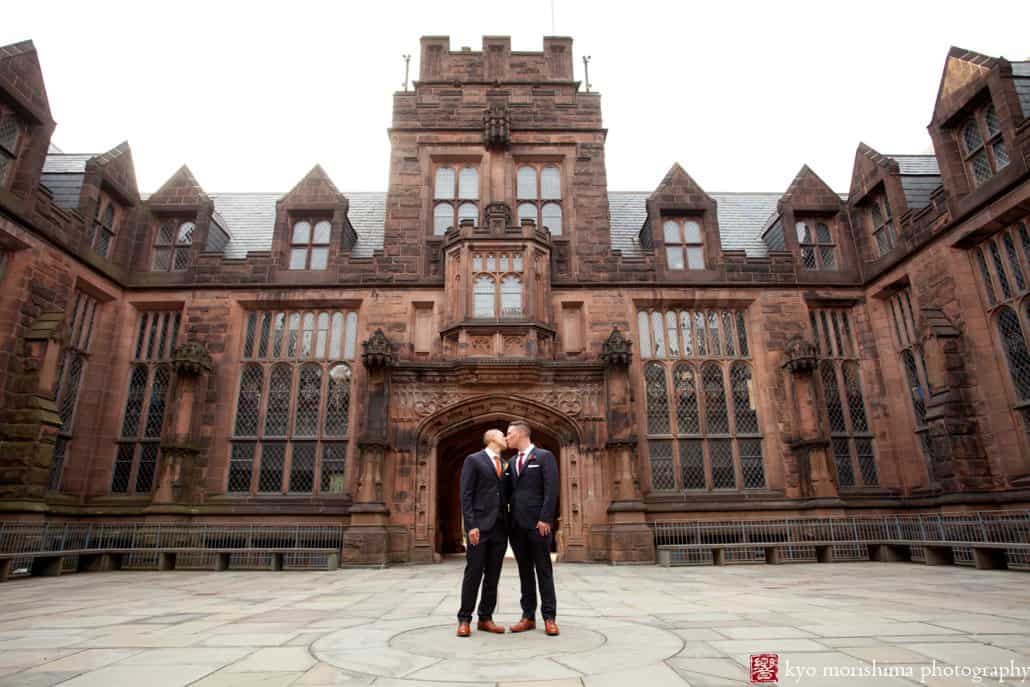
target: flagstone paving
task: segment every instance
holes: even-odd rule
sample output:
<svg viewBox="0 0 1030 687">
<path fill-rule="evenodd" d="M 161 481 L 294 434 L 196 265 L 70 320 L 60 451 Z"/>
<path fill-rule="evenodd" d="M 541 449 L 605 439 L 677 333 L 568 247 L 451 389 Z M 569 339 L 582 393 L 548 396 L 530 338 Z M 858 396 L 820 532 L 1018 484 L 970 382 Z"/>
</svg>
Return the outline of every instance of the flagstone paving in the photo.
<svg viewBox="0 0 1030 687">
<path fill-rule="evenodd" d="M 112 572 L 14 580 L 0 585 L 0 687 L 141 685 L 151 687 L 260 685 L 265 686 L 490 687 L 636 687 L 748 685 L 748 658 L 755 653 L 779 654 L 779 685 L 960 685 L 1000 683 L 992 674 L 975 681 L 974 673 L 1025 668 L 1028 673 L 1003 684 L 1030 684 L 1030 574 L 901 563 L 852 563 L 674 568 L 557 564 L 560 637 L 549 638 L 540 630 L 523 634 L 454 636 L 462 560 L 433 565 L 324 572 Z M 519 618 L 517 571 L 510 559 L 504 567 L 495 619 L 508 625 Z"/>
</svg>

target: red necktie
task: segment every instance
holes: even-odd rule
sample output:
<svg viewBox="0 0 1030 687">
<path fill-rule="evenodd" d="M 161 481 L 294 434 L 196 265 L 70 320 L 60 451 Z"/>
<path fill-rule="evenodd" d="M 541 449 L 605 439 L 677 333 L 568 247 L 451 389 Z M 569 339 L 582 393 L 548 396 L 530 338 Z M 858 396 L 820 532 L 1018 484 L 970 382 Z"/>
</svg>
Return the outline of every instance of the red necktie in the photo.
<svg viewBox="0 0 1030 687">
<path fill-rule="evenodd" d="M 521 475 L 522 470 L 523 472 L 525 453 L 520 451 L 518 455 L 518 474 Z"/>
</svg>

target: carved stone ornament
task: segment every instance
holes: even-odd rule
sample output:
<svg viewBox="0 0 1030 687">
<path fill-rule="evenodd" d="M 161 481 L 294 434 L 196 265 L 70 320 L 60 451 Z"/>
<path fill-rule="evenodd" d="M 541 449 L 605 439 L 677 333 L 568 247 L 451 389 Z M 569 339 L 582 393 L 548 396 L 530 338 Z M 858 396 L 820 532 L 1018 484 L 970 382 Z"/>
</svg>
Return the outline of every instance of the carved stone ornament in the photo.
<svg viewBox="0 0 1030 687">
<path fill-rule="evenodd" d="M 600 357 L 607 367 L 626 367 L 630 364 L 632 343 L 630 339 L 626 338 L 616 326 L 603 344 Z"/>
<path fill-rule="evenodd" d="M 794 375 L 809 374 L 815 369 L 818 363 L 818 352 L 815 345 L 799 336 L 796 336 L 789 341 L 785 350 L 783 367 Z"/>
<path fill-rule="evenodd" d="M 381 329 L 377 329 L 368 340 L 362 343 L 363 352 L 362 359 L 364 366 L 369 369 L 392 366 L 395 361 L 395 356 L 391 344 Z"/>
<path fill-rule="evenodd" d="M 173 353 L 173 365 L 178 375 L 183 376 L 198 376 L 205 372 L 210 372 L 213 368 L 212 359 L 203 344 L 195 341 L 188 341 L 175 349 Z"/>
<path fill-rule="evenodd" d="M 510 132 L 511 124 L 510 113 L 507 105 L 503 103 L 490 104 L 484 112 L 483 117 L 483 143 L 488 148 L 507 147 L 510 143 Z"/>
</svg>

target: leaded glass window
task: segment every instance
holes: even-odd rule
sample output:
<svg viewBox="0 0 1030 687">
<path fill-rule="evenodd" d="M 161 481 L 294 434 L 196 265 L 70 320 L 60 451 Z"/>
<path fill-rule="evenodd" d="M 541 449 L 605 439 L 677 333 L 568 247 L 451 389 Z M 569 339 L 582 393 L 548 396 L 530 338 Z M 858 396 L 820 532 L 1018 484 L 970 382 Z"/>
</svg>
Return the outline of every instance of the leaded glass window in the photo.
<svg viewBox="0 0 1030 687">
<path fill-rule="evenodd" d="M 0 185 L 4 184 L 7 170 L 13 168 L 18 155 L 19 142 L 21 138 L 22 126 L 15 113 L 0 104 Z"/>
<path fill-rule="evenodd" d="M 870 487 L 879 486 L 871 431 L 868 422 L 859 372 L 857 348 L 853 338 L 850 310 L 837 308 L 810 310 L 809 317 L 821 359 L 818 371 L 818 380 L 830 434 L 838 485 L 843 488 Z M 856 473 L 861 474 L 861 484 L 856 479 Z"/>
<path fill-rule="evenodd" d="M 245 331 L 266 331 L 261 336 L 243 336 L 244 357 L 259 359 L 244 365 L 240 377 L 232 446 L 226 487 L 228 494 L 342 494 L 350 422 L 352 369 L 345 360 L 355 357 L 357 314 L 353 312 L 315 313 L 249 312 Z M 266 338 L 270 341 L 265 356 L 260 342 Z M 273 323 L 265 330 L 261 325 L 262 320 Z M 294 351 L 295 360 L 290 360 L 289 351 Z"/>
<path fill-rule="evenodd" d="M 118 221 L 122 213 L 121 207 L 105 191 L 101 191 L 97 202 L 94 220 L 88 225 L 87 238 L 93 250 L 102 256 L 107 257 L 116 234 Z"/>
<path fill-rule="evenodd" d="M 442 236 L 451 228 L 457 228 L 463 220 L 471 220 L 474 226 L 479 225 L 479 184 L 478 169 L 470 165 L 463 166 L 440 166 L 436 168 L 434 180 L 433 235 Z"/>
<path fill-rule="evenodd" d="M 652 489 L 659 492 L 680 489 L 689 491 L 759 489 L 766 487 L 761 432 L 751 366 L 745 360 L 733 359 L 746 356 L 747 348 L 743 315 L 729 311 L 694 311 L 671 309 L 667 311 L 639 311 L 640 356 L 645 359 L 644 376 L 646 407 L 646 430 L 648 438 Z M 669 363 L 655 358 L 670 358 Z"/>
<path fill-rule="evenodd" d="M 524 294 L 522 274 L 523 268 L 523 257 L 521 253 L 509 252 L 474 254 L 472 262 L 473 306 L 473 317 L 477 319 L 521 319 L 524 314 Z"/>
<path fill-rule="evenodd" d="M 871 231 L 877 250 L 877 257 L 885 255 L 894 247 L 896 240 L 894 221 L 885 189 L 881 188 L 881 190 L 870 198 L 866 204 L 867 211 L 871 226 Z"/>
<path fill-rule="evenodd" d="M 561 174 L 560 168 L 554 164 L 521 163 L 516 171 L 516 189 L 517 213 L 519 220 L 526 219 L 533 220 L 538 227 L 546 228 L 552 236 L 561 236 L 563 231 Z"/>
<path fill-rule="evenodd" d="M 100 307 L 96 299 L 82 291 L 76 291 L 69 315 L 69 343 L 61 353 L 55 397 L 60 418 L 62 422 L 57 434 L 49 475 L 48 488 L 52 491 L 60 491 L 64 468 L 71 451 L 77 405 L 90 354 L 94 329 Z"/>
<path fill-rule="evenodd" d="M 152 491 L 160 454 L 160 445 L 172 380 L 171 359 L 177 343 L 181 320 L 180 311 L 144 311 L 138 313 L 126 398 L 111 483 L 111 494 L 148 494 Z"/>
<path fill-rule="evenodd" d="M 151 271 L 186 271 L 190 265 L 195 224 L 191 221 L 168 218 L 160 222 L 155 230 L 155 235 L 151 255 Z"/>
<path fill-rule="evenodd" d="M 796 231 L 800 250 L 802 266 L 806 270 L 837 270 L 836 245 L 830 227 L 830 219 L 819 219 L 805 218 L 796 222 Z"/>
<path fill-rule="evenodd" d="M 291 232 L 289 266 L 289 270 L 325 270 L 328 266 L 332 229 L 331 222 L 327 219 L 304 219 L 294 222 Z"/>
<path fill-rule="evenodd" d="M 960 124 L 957 130 L 967 171 L 974 188 L 984 183 L 1009 164 L 1009 156 L 1002 136 L 1001 123 L 993 104 L 989 104 L 976 110 Z"/>
</svg>

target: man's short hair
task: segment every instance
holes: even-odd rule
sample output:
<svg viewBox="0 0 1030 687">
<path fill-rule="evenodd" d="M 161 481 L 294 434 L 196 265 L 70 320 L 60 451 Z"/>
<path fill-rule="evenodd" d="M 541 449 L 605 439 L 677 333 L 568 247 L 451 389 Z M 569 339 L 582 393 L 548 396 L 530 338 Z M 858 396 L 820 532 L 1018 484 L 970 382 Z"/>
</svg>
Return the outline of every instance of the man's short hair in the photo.
<svg viewBox="0 0 1030 687">
<path fill-rule="evenodd" d="M 513 427 L 524 433 L 527 437 L 531 437 L 531 430 L 529 425 L 525 422 L 521 420 L 516 420 L 509 423 L 509 429 Z"/>
</svg>

